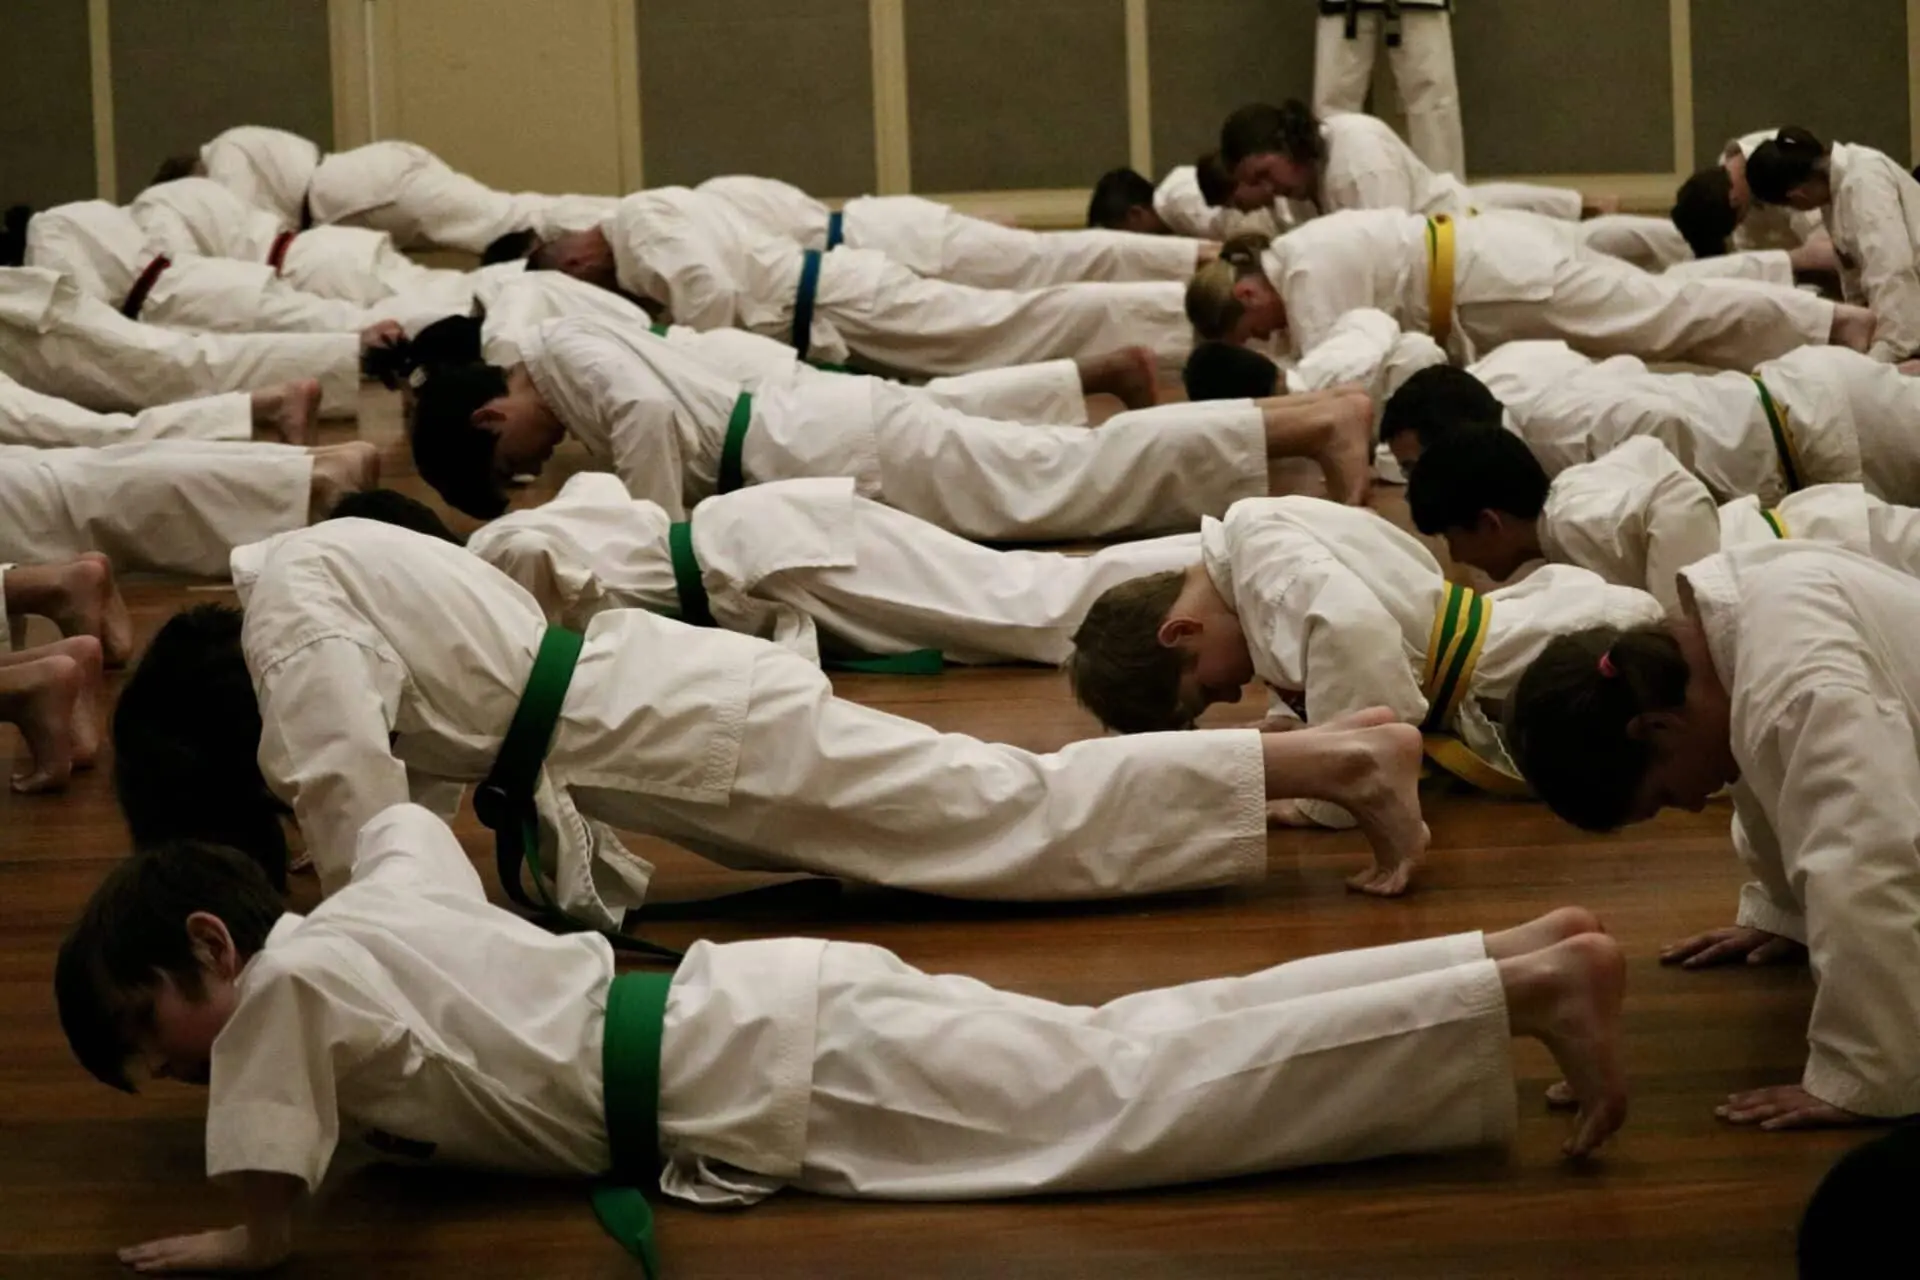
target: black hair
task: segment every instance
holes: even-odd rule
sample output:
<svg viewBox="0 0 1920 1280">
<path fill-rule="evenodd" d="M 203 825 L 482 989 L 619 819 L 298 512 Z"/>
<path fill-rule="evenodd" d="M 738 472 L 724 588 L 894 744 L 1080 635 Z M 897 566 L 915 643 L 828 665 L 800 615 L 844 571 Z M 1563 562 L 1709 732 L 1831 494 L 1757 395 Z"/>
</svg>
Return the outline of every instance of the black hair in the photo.
<svg viewBox="0 0 1920 1280">
<path fill-rule="evenodd" d="M 0 267 L 18 267 L 24 264 L 27 242 L 28 225 L 34 215 L 34 210 L 30 205 L 18 204 L 7 208 L 0 223 Z"/>
<path fill-rule="evenodd" d="M 1219 152 L 1215 150 L 1202 154 L 1195 163 L 1197 182 L 1203 199 L 1210 207 L 1221 207 L 1229 204 L 1233 196 L 1236 186 L 1232 173 L 1222 160 Z"/>
<path fill-rule="evenodd" d="M 472 315 L 455 315 L 438 320 L 421 329 L 407 344 L 412 367 L 432 372 L 439 369 L 481 363 L 483 319 Z"/>
<path fill-rule="evenodd" d="M 197 154 L 186 153 L 170 156 L 163 159 L 154 172 L 149 185 L 157 185 L 189 177 L 195 176 L 201 160 Z"/>
<path fill-rule="evenodd" d="M 412 456 L 417 472 L 452 507 L 476 519 L 489 520 L 505 512 L 509 502 L 494 472 L 497 436 L 472 422 L 474 414 L 485 405 L 507 394 L 507 377 L 502 369 L 479 363 L 433 369 L 416 391 L 409 433 Z"/>
<path fill-rule="evenodd" d="M 454 533 L 433 509 L 416 499 L 392 489 L 377 488 L 344 495 L 323 519 L 364 519 L 389 524 L 460 546 L 465 546 L 465 539 Z"/>
<path fill-rule="evenodd" d="M 1277 152 L 1300 164 L 1316 164 L 1325 159 L 1326 145 L 1320 130 L 1320 122 L 1307 105 L 1296 99 L 1288 99 L 1277 107 L 1267 104 L 1251 104 L 1235 110 L 1222 125 L 1218 157 L 1229 173 L 1237 169 L 1241 161 L 1250 155 Z"/>
<path fill-rule="evenodd" d="M 483 250 L 481 261 L 483 267 L 527 258 L 541 243 L 540 237 L 530 228 L 506 232 L 492 241 Z"/>
<path fill-rule="evenodd" d="M 1672 633 L 1662 624 L 1634 628 L 1598 627 L 1555 638 L 1526 669 L 1507 705 L 1504 730 L 1511 755 L 1535 793 L 1561 818 L 1585 830 L 1604 832 L 1623 826 L 1633 814 L 1638 793 L 1650 763 L 1650 747 L 1629 735 L 1630 722 L 1644 713 L 1682 707 L 1691 670 Z"/>
<path fill-rule="evenodd" d="M 1796 1248 L 1799 1280 L 1872 1280 L 1904 1274 L 1904 1220 L 1915 1185 L 1920 1184 L 1920 1125 L 1906 1123 L 1844 1154 L 1826 1173 L 1809 1202 L 1799 1224 Z"/>
<path fill-rule="evenodd" d="M 1814 175 L 1817 165 L 1827 157 L 1827 147 L 1809 131 L 1798 127 L 1780 129 L 1775 137 L 1760 144 L 1746 160 L 1746 180 L 1753 198 L 1765 204 L 1785 205 L 1789 191 L 1807 181 Z"/>
<path fill-rule="evenodd" d="M 1117 229 L 1122 227 L 1130 211 L 1140 206 L 1153 207 L 1156 188 L 1152 182 L 1132 168 L 1123 167 L 1110 170 L 1102 175 L 1094 186 L 1088 209 L 1087 226 L 1096 228 Z"/>
<path fill-rule="evenodd" d="M 116 796 L 136 847 L 185 838 L 211 840 L 242 850 L 259 864 L 274 889 L 284 888 L 288 850 L 281 820 L 291 812 L 269 789 L 257 760 L 262 728 L 258 700 L 242 647 L 243 613 L 229 606 L 206 603 L 178 613 L 162 626 L 127 679 L 112 718 Z"/>
<path fill-rule="evenodd" d="M 134 1090 L 125 1068 L 145 1013 L 146 995 L 164 973 L 191 998 L 202 995 L 201 968 L 185 923 L 193 913 L 207 912 L 223 922 L 242 962 L 258 952 L 284 909 L 279 894 L 255 863 L 234 849 L 196 840 L 174 840 L 138 852 L 115 867 L 95 891 L 59 951 L 53 978 L 59 1017 L 70 1047 L 84 1068 L 100 1081 L 130 1094 Z"/>
<path fill-rule="evenodd" d="M 1732 206 L 1732 176 L 1723 166 L 1716 165 L 1693 174 L 1679 188 L 1669 216 L 1698 259 L 1720 256 L 1726 252 L 1728 240 L 1738 225 L 1738 218 Z"/>
<path fill-rule="evenodd" d="M 1451 529 L 1471 529 L 1482 511 L 1493 510 L 1528 520 L 1540 516 L 1550 487 L 1549 476 L 1522 439 L 1503 428 L 1482 426 L 1446 432 L 1423 450 L 1407 481 L 1406 496 L 1414 526 L 1424 535 L 1440 535 Z"/>
<path fill-rule="evenodd" d="M 1480 380 L 1469 372 L 1445 364 L 1421 369 L 1406 380 L 1387 401 L 1382 411 L 1380 434 L 1382 441 L 1390 441 L 1406 431 L 1416 432 L 1423 450 L 1449 430 L 1471 426 L 1500 427 L 1505 407 Z"/>
<path fill-rule="evenodd" d="M 1272 397 L 1278 392 L 1280 371 L 1271 359 L 1248 348 L 1215 341 L 1197 344 L 1183 367 L 1183 381 L 1189 399 L 1195 401 Z"/>
<path fill-rule="evenodd" d="M 541 240 L 527 254 L 526 271 L 540 271 L 557 270 L 561 269 L 562 246 L 558 239 Z"/>
</svg>

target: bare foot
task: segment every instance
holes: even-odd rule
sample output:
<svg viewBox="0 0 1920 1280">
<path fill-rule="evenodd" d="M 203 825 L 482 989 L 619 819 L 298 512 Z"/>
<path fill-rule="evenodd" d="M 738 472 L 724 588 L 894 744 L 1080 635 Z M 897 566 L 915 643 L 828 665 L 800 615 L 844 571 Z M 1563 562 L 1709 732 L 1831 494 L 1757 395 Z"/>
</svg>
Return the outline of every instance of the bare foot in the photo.
<svg viewBox="0 0 1920 1280">
<path fill-rule="evenodd" d="M 1864 353 L 1868 352 L 1872 346 L 1876 325 L 1874 314 L 1868 308 L 1842 303 L 1836 305 L 1829 338 L 1830 345 L 1843 346 Z"/>
<path fill-rule="evenodd" d="M 253 425 L 258 436 L 293 445 L 312 446 L 317 438 L 317 422 L 322 392 L 320 383 L 313 379 L 299 379 L 251 395 Z"/>
<path fill-rule="evenodd" d="M 1910 359 L 1900 363 L 1897 367 L 1900 373 L 1907 376 L 1920 376 L 1920 359 Z"/>
<path fill-rule="evenodd" d="M 1327 407 L 1334 419 L 1332 429 L 1316 458 L 1324 474 L 1331 500 L 1351 505 L 1365 506 L 1370 496 L 1373 473 L 1373 402 L 1367 393 L 1357 389 L 1344 392 Z"/>
<path fill-rule="evenodd" d="M 1548 948 L 1561 941 L 1587 933 L 1606 933 L 1598 916 L 1585 908 L 1573 906 L 1558 909 L 1519 926 L 1498 932 L 1484 934 L 1484 944 L 1489 958 L 1496 960 L 1508 959 Z"/>
<path fill-rule="evenodd" d="M 1158 403 L 1157 359 L 1148 348 L 1135 346 L 1083 360 L 1080 365 L 1082 388 L 1087 394 L 1106 393 L 1116 397 L 1131 410 L 1150 408 Z"/>
<path fill-rule="evenodd" d="M 1325 728 L 1332 740 L 1356 755 L 1350 784 L 1328 798 L 1349 811 L 1375 851 L 1373 865 L 1347 881 L 1352 889 L 1378 896 L 1397 896 L 1407 891 L 1414 868 L 1426 850 L 1430 833 L 1421 815 L 1418 784 L 1424 748 L 1417 727 L 1396 721 L 1345 728 L 1338 720 Z"/>
<path fill-rule="evenodd" d="M 1566 1090 L 1579 1106 L 1575 1133 L 1562 1148 L 1570 1157 L 1590 1154 L 1620 1127 L 1627 1115 L 1627 1089 L 1619 1055 L 1619 1015 L 1624 991 L 1625 961 L 1618 943 L 1603 934 L 1587 933 L 1557 943 L 1545 949 L 1498 962 L 1514 1031 L 1542 1040 L 1565 1075 Z"/>
<path fill-rule="evenodd" d="M 80 666 L 70 656 L 52 654 L 0 667 L 0 715 L 20 728 L 31 757 L 29 768 L 14 772 L 11 781 L 14 791 L 27 795 L 58 790 L 66 785 L 74 768 L 76 706 L 84 679 Z"/>
<path fill-rule="evenodd" d="M 70 659 L 80 671 L 80 682 L 75 700 L 72 727 L 72 767 L 76 770 L 90 769 L 97 759 L 103 735 L 101 712 L 105 698 L 105 668 L 102 643 L 92 635 L 76 635 L 30 651 L 29 657 L 54 656 Z"/>
<path fill-rule="evenodd" d="M 356 441 L 312 450 L 314 461 L 310 493 L 309 522 L 319 522 L 346 494 L 368 490 L 378 485 L 380 470 L 379 450 L 372 442 Z"/>
<path fill-rule="evenodd" d="M 116 584 L 110 561 L 101 553 L 85 553 L 72 562 L 54 568 L 54 585 L 32 609 L 53 621 L 65 637 L 85 636 L 97 639 L 109 666 L 122 666 L 131 658 L 133 643 L 131 619 Z"/>
</svg>

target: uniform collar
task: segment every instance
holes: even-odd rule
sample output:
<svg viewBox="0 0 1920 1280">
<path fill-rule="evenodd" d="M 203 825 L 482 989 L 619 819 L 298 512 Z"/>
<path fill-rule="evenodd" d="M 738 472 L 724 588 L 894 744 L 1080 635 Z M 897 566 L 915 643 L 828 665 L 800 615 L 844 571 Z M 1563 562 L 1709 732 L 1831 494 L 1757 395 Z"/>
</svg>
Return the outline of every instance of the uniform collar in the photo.
<svg viewBox="0 0 1920 1280">
<path fill-rule="evenodd" d="M 1691 588 L 1712 661 L 1723 688 L 1732 690 L 1736 672 L 1736 659 L 1740 631 L 1739 584 L 1735 569 L 1725 553 L 1706 558 L 1680 571 Z"/>
</svg>

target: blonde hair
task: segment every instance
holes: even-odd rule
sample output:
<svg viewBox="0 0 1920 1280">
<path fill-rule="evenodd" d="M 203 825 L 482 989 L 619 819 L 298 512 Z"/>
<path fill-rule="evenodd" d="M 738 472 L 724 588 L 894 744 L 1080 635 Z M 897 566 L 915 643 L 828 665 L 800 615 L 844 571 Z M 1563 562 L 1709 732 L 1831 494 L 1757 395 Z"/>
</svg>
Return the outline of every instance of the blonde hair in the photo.
<svg viewBox="0 0 1920 1280">
<path fill-rule="evenodd" d="M 1074 650 L 1064 666 L 1076 699 L 1108 729 L 1124 733 L 1161 731 L 1188 727 L 1180 705 L 1180 682 L 1187 661 L 1180 651 L 1160 644 L 1159 630 L 1184 588 L 1186 574 L 1177 569 L 1128 580 L 1108 589 L 1095 601 L 1073 638 Z"/>
<path fill-rule="evenodd" d="M 1236 295 L 1235 286 L 1244 278 L 1262 273 L 1261 258 L 1270 241 L 1268 237 L 1256 234 L 1239 236 L 1225 243 L 1218 258 L 1201 266 L 1190 281 L 1185 298 L 1186 313 L 1197 334 L 1204 340 L 1226 340 L 1245 315 L 1245 306 Z"/>
</svg>

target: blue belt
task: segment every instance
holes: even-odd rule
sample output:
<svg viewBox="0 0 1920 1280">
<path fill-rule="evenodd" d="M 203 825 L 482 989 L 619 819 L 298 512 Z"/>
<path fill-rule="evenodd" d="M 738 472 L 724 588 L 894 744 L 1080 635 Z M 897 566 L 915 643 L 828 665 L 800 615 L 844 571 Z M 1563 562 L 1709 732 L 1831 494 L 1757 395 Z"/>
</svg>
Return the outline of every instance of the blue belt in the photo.
<svg viewBox="0 0 1920 1280">
<path fill-rule="evenodd" d="M 824 253 L 814 250 L 805 250 L 803 269 L 795 301 L 791 343 L 800 359 L 805 360 L 810 350 L 812 324 Z"/>
<path fill-rule="evenodd" d="M 826 248 L 829 252 L 845 243 L 844 228 L 844 212 L 832 212 L 829 217 L 827 227 Z"/>
</svg>

